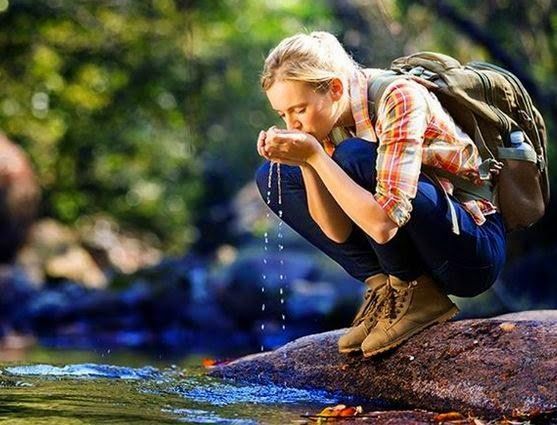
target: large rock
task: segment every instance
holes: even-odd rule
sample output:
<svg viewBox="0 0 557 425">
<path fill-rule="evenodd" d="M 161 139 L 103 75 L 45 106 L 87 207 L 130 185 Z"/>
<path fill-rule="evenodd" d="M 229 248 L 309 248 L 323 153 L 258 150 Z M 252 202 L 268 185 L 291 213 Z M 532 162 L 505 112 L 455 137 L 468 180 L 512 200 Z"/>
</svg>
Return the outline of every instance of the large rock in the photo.
<svg viewBox="0 0 557 425">
<path fill-rule="evenodd" d="M 316 388 L 358 396 L 369 400 L 380 399 L 394 405 L 440 412 L 454 411 L 490 419 L 503 417 L 533 417 L 551 412 L 557 413 L 557 322 L 483 320 L 464 320 L 434 326 L 412 338 L 397 349 L 375 358 L 365 359 L 360 355 L 348 356 L 337 353 L 337 339 L 345 330 L 338 330 L 300 338 L 274 351 L 248 356 L 212 370 L 210 375 L 244 381 L 273 382 L 299 388 Z"/>
<path fill-rule="evenodd" d="M 12 263 L 18 250 L 24 243 L 30 226 L 36 218 L 40 197 L 40 189 L 30 161 L 24 151 L 0 133 L 0 259 L 0 264 L 7 264 Z"/>
</svg>

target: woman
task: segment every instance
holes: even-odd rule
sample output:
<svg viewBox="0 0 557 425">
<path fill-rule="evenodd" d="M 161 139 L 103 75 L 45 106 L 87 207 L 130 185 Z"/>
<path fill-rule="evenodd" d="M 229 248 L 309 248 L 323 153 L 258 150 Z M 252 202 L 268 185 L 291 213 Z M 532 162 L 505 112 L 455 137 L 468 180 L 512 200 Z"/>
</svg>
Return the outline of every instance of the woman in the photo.
<svg viewBox="0 0 557 425">
<path fill-rule="evenodd" d="M 353 61 L 334 35 L 326 32 L 314 32 L 285 38 L 267 56 L 261 78 L 261 85 L 273 108 L 285 122 L 286 129 L 271 128 L 260 132 L 257 143 L 258 153 L 267 160 L 257 171 L 256 178 L 261 195 L 266 194 L 271 161 L 281 164 L 283 220 L 302 236 L 337 262 L 350 274 L 368 285 L 365 298 L 350 328 L 338 341 L 339 351 L 345 353 L 361 350 L 366 358 L 393 348 L 428 326 L 449 320 L 459 312 L 447 295 L 470 297 L 480 294 L 493 284 L 505 261 L 505 231 L 501 215 L 489 200 L 479 199 L 460 202 L 452 195 L 453 187 L 447 179 L 428 176 L 423 172 L 426 166 L 441 169 L 478 183 L 480 158 L 474 142 L 457 126 L 432 93 L 415 81 L 402 78 L 394 80 L 384 91 L 374 110 L 368 107 L 368 88 L 384 71 L 363 68 Z M 276 214 L 278 210 L 275 182 L 269 206 Z"/>
</svg>

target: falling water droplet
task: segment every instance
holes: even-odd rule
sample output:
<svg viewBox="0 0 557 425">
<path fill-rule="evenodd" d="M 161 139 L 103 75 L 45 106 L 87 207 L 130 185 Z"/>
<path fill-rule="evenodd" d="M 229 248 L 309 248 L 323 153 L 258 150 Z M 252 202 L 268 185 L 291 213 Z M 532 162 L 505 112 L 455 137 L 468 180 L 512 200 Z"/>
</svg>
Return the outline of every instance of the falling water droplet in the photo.
<svg viewBox="0 0 557 425">
<path fill-rule="evenodd" d="M 262 306 L 261 310 L 264 311 L 265 311 L 265 304 L 262 304 Z"/>
</svg>

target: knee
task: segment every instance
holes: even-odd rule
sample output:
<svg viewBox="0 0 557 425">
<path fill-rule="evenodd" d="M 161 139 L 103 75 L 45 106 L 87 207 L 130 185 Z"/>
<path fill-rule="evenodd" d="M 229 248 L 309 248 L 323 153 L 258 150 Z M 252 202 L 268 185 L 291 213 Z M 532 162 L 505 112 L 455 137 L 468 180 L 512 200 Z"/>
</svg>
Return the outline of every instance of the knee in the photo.
<svg viewBox="0 0 557 425">
<path fill-rule="evenodd" d="M 375 164 L 376 154 L 376 143 L 357 138 L 351 138 L 343 141 L 336 147 L 332 155 L 332 159 L 344 169 L 349 169 L 352 165 L 357 163 L 362 160 Z"/>
</svg>

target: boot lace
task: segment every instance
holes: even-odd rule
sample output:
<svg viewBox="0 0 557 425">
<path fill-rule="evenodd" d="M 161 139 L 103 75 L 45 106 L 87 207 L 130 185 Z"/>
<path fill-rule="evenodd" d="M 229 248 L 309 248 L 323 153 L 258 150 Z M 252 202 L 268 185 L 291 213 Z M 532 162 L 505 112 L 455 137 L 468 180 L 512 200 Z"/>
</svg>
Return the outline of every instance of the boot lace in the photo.
<svg viewBox="0 0 557 425">
<path fill-rule="evenodd" d="M 387 292 L 381 316 L 381 318 L 389 320 L 392 323 L 398 316 L 401 313 L 407 298 L 409 295 L 409 289 L 414 286 L 415 286 L 415 282 L 410 282 L 407 288 L 402 289 L 398 290 L 394 288 L 389 284 L 387 286 Z"/>
<path fill-rule="evenodd" d="M 376 305 L 378 300 L 378 296 L 377 291 L 375 291 L 370 288 L 366 290 L 366 293 L 364 297 L 364 302 L 361 307 L 354 319 L 351 326 L 355 326 L 359 325 Z"/>
</svg>

